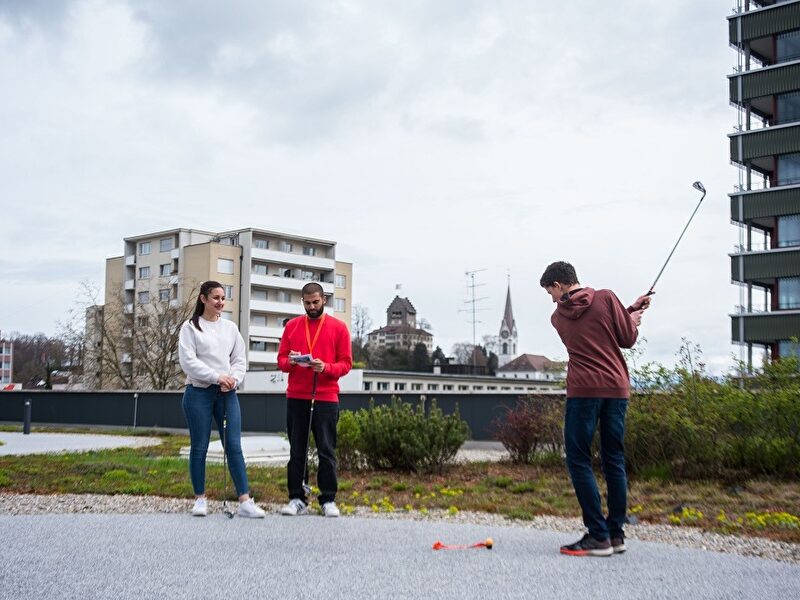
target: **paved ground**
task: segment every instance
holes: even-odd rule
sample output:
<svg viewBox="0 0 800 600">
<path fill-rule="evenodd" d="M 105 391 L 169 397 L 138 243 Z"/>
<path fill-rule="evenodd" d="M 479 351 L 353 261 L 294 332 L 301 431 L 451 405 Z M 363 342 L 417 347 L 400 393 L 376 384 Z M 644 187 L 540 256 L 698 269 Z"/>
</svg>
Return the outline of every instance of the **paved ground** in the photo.
<svg viewBox="0 0 800 600">
<path fill-rule="evenodd" d="M 26 435 L 18 432 L 0 432 L 0 441 L 4 441 L 4 445 L 0 445 L 0 455 L 19 455 L 64 452 L 76 452 L 124 447 L 138 447 L 162 443 L 156 438 L 136 436 L 125 436 L 59 433 L 47 433 L 37 432 Z"/>
<path fill-rule="evenodd" d="M 291 518 L 270 515 L 264 520 L 225 519 L 219 512 L 204 519 L 181 515 L 72 515 L 0 516 L 0 597 L 13 599 L 72 598 L 142 599 L 147 598 L 329 598 L 546 598 L 639 599 L 800 598 L 800 566 L 632 540 L 627 553 L 606 558 L 573 558 L 559 555 L 556 548 L 567 540 L 563 534 L 502 527 L 483 527 L 436 522 L 400 521 L 353 518 L 335 520 L 314 516 Z M 432 551 L 432 542 L 469 543 L 489 537 L 495 540 L 494 550 Z"/>
</svg>

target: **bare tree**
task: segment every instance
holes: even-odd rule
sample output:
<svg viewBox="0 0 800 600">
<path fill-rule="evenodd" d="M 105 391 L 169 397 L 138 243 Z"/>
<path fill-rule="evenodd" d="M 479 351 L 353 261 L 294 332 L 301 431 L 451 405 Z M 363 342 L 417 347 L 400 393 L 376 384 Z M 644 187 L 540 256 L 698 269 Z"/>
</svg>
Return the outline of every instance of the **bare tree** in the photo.
<svg viewBox="0 0 800 600">
<path fill-rule="evenodd" d="M 183 302 L 155 296 L 150 301 L 136 304 L 126 303 L 122 292 L 108 297 L 104 305 L 97 304 L 98 294 L 97 288 L 85 283 L 82 287 L 84 293 L 85 331 L 84 379 L 86 387 L 93 389 L 178 389 L 183 383 L 183 374 L 178 361 L 178 352 L 180 328 L 191 315 L 194 307 L 194 298 L 188 294 Z"/>
<path fill-rule="evenodd" d="M 366 338 L 372 326 L 372 320 L 366 307 L 360 304 L 353 305 L 352 316 L 352 339 L 362 347 L 366 344 Z"/>
<path fill-rule="evenodd" d="M 465 342 L 460 342 L 453 345 L 451 352 L 456 360 L 456 364 L 471 364 L 475 346 L 473 344 Z"/>
</svg>

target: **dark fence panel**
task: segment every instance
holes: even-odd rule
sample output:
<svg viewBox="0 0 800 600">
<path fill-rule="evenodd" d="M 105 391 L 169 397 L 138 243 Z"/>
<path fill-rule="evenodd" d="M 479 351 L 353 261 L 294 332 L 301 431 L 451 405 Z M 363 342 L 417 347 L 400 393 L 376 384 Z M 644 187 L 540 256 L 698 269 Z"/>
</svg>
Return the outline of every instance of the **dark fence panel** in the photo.
<svg viewBox="0 0 800 600">
<path fill-rule="evenodd" d="M 187 428 L 181 405 L 182 392 L 102 392 L 30 391 L 0 392 L 0 421 L 22 423 L 25 399 L 32 399 L 32 420 L 34 424 L 89 425 L 101 425 L 127 427 Z M 504 394 L 473 394 L 424 395 L 427 410 L 434 399 L 445 414 L 452 414 L 457 406 L 461 417 L 469 424 L 473 440 L 491 440 L 491 422 L 516 405 L 519 396 Z M 284 394 L 243 392 L 239 394 L 244 430 L 248 432 L 284 432 L 286 424 L 286 406 Z M 378 405 L 388 404 L 393 396 L 416 406 L 422 395 L 365 392 L 341 393 L 340 402 L 341 410 L 357 410 L 368 407 L 371 399 Z"/>
</svg>

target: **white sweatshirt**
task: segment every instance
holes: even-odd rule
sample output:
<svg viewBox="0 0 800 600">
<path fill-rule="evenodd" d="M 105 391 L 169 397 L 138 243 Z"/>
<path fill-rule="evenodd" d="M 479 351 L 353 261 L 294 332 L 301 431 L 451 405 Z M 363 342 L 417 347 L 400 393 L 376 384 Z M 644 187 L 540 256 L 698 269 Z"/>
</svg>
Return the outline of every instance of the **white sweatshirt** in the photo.
<svg viewBox="0 0 800 600">
<path fill-rule="evenodd" d="M 181 328 L 179 340 L 179 362 L 187 377 L 187 383 L 197 387 L 205 388 L 217 383 L 220 375 L 229 375 L 235 379 L 238 387 L 243 381 L 246 366 L 244 341 L 235 324 L 231 321 L 220 318 L 216 321 L 208 321 L 200 316 L 199 321 L 202 331 L 197 330 L 190 321 L 185 322 Z"/>
</svg>

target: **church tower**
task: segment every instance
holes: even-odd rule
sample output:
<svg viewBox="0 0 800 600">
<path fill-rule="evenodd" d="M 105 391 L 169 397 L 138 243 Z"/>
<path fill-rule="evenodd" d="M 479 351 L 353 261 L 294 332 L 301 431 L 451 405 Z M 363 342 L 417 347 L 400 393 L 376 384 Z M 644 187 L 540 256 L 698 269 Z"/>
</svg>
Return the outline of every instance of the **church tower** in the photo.
<svg viewBox="0 0 800 600">
<path fill-rule="evenodd" d="M 498 367 L 502 367 L 516 357 L 518 352 L 518 334 L 513 314 L 510 291 L 510 278 L 509 281 L 507 295 L 504 313 L 499 332 L 498 346 Z"/>
</svg>

